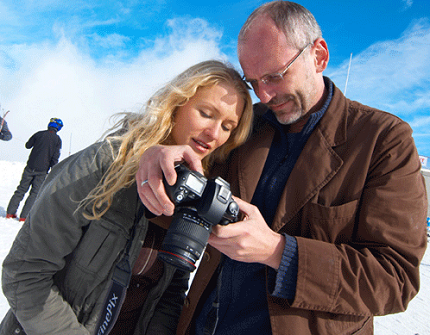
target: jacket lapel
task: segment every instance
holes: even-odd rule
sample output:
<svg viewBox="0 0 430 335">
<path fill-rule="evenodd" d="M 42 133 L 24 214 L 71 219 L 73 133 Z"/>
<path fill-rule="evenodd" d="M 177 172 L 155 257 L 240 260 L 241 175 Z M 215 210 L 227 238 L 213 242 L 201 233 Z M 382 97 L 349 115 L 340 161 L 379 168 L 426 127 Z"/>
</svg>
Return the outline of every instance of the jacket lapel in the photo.
<svg viewBox="0 0 430 335">
<path fill-rule="evenodd" d="M 342 166 L 343 162 L 333 149 L 337 145 L 344 143 L 347 137 L 346 127 L 347 123 L 347 117 L 348 101 L 335 86 L 332 100 L 327 110 L 309 138 L 293 169 L 282 194 L 272 226 L 273 231 L 278 231 L 297 214 L 300 209 L 323 187 L 332 179 Z M 239 149 L 239 158 L 237 170 L 240 197 L 247 202 L 251 201 L 264 167 L 274 135 L 274 130 L 267 123 L 250 141 Z M 260 110 L 262 106 L 257 106 Z"/>
<path fill-rule="evenodd" d="M 319 129 L 315 129 L 306 144 L 293 169 L 282 194 L 272 226 L 273 231 L 278 231 L 297 214 L 300 209 L 332 178 L 344 163 L 327 142 Z"/>
<path fill-rule="evenodd" d="M 240 195 L 241 199 L 248 202 L 251 202 L 254 193 L 263 170 L 270 148 L 274 134 L 274 129 L 267 125 L 255 136 L 244 146 L 241 147 L 238 152 L 238 180 Z"/>
</svg>

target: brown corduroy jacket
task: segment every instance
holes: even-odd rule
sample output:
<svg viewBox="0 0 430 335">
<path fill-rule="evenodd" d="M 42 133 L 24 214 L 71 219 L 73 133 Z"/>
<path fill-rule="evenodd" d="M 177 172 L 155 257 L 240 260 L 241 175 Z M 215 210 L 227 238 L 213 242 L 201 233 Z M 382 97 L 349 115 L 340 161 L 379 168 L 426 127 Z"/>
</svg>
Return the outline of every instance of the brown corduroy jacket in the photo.
<svg viewBox="0 0 430 335">
<path fill-rule="evenodd" d="M 396 116 L 363 105 L 345 98 L 339 89 L 335 88 L 332 100 L 327 110 L 309 138 L 291 173 L 280 200 L 272 227 L 273 231 L 286 233 L 296 237 L 298 245 L 298 270 L 296 294 L 291 304 L 287 301 L 267 294 L 267 300 L 273 334 L 328 334 L 373 334 L 373 316 L 402 312 L 419 290 L 419 265 L 427 247 L 426 228 L 427 199 L 418 154 L 413 140 L 411 127 Z M 218 171 L 231 183 L 233 194 L 250 203 L 254 193 L 274 136 L 274 129 L 259 117 L 266 109 L 258 103 L 255 107 L 256 115 L 254 132 L 250 140 L 233 154 L 229 162 Z M 216 269 L 220 256 L 218 251 L 208 246 L 185 303 L 176 334 L 192 334 L 193 321 L 201 308 L 202 296 Z"/>
</svg>

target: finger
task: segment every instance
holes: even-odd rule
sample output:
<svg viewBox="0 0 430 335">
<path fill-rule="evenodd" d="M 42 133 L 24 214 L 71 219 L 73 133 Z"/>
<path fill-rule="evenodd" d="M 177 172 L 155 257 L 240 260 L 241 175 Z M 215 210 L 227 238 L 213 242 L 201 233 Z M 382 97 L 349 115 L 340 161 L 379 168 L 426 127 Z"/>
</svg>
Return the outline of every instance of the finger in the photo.
<svg viewBox="0 0 430 335">
<path fill-rule="evenodd" d="M 209 236 L 214 236 L 220 239 L 232 238 L 237 236 L 240 235 L 241 229 L 242 228 L 238 226 L 240 225 L 236 223 L 235 224 L 231 224 L 226 226 L 218 225 L 213 226 L 212 230 L 212 234 Z"/>
<path fill-rule="evenodd" d="M 136 174 L 136 182 L 138 186 L 142 185 L 143 182 L 147 180 L 146 173 L 144 170 L 143 165 L 144 165 L 143 163 L 144 161 L 142 157 L 141 157 L 139 162 L 139 166 L 137 171 Z"/>
<path fill-rule="evenodd" d="M 182 158 L 177 152 L 171 153 L 172 152 L 167 152 L 167 154 L 161 158 L 159 162 L 162 174 L 161 176 L 155 176 L 158 178 L 163 178 L 163 175 L 169 185 L 173 186 L 176 182 L 177 176 L 175 169 L 175 166 L 177 162 L 182 160 Z M 154 172 L 161 172 L 158 170 Z"/>
<path fill-rule="evenodd" d="M 173 214 L 174 205 L 170 200 L 165 192 L 163 181 L 163 172 L 160 166 L 161 157 L 160 153 L 161 151 L 160 146 L 155 146 L 148 149 L 141 157 L 138 170 L 136 174 L 136 179 L 139 196 L 146 208 L 156 215 L 164 214 L 169 215 Z M 176 174 L 172 162 L 172 167 L 175 180 L 176 178 Z"/>
<path fill-rule="evenodd" d="M 203 173 L 203 171 L 200 159 L 191 147 L 187 145 L 182 145 L 180 146 L 174 146 L 162 147 L 159 152 L 159 163 L 163 173 L 164 177 L 169 185 L 174 185 L 177 177 L 175 169 L 176 164 L 185 162 L 188 167 L 193 170 Z"/>
<path fill-rule="evenodd" d="M 143 188 L 138 187 L 138 190 L 139 196 L 142 202 L 146 208 L 148 210 L 152 213 L 157 216 L 159 216 L 163 214 L 163 207 L 161 204 L 154 200 L 150 200 L 151 198 L 155 199 L 155 196 L 149 196 L 147 195 L 151 192 L 149 191 L 144 191 Z"/>
<path fill-rule="evenodd" d="M 193 151 L 190 146 L 188 151 L 187 149 L 183 154 L 183 158 L 184 160 L 188 165 L 188 167 L 192 170 L 197 171 L 202 174 L 204 174 L 204 173 L 201 161 L 194 151 Z"/>
<path fill-rule="evenodd" d="M 248 216 L 254 211 L 255 207 L 255 206 L 248 203 L 237 197 L 233 197 L 234 201 L 237 203 L 242 214 Z"/>
<path fill-rule="evenodd" d="M 190 166 L 198 171 L 202 171 L 201 163 L 199 158 L 192 148 L 186 145 L 178 146 L 165 146 L 157 145 L 147 149 L 140 159 L 139 166 L 136 177 L 140 197 L 143 203 L 149 210 L 152 209 L 154 214 L 161 213 L 168 215 L 172 215 L 174 210 L 174 205 L 165 192 L 163 181 L 163 176 L 169 185 L 175 184 L 177 176 L 175 168 L 175 164 L 182 161 L 188 162 Z"/>
<path fill-rule="evenodd" d="M 153 178 L 150 176 L 148 180 L 148 183 L 143 186 L 144 187 L 148 186 L 150 189 L 148 193 L 148 197 L 150 197 L 151 203 L 156 208 L 161 210 L 163 214 L 169 216 L 173 215 L 174 209 L 175 206 L 168 196 L 167 196 L 163 182 L 162 177 L 157 177 Z"/>
</svg>

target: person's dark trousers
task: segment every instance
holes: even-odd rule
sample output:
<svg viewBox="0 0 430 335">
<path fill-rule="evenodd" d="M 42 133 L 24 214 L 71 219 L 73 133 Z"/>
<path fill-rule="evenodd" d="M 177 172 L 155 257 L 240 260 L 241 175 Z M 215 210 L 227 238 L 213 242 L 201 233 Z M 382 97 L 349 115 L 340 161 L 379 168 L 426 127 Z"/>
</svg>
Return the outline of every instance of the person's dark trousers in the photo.
<svg viewBox="0 0 430 335">
<path fill-rule="evenodd" d="M 26 167 L 23 172 L 21 180 L 8 205 L 7 210 L 7 214 L 15 214 L 18 208 L 20 203 L 31 186 L 30 193 L 25 203 L 20 215 L 20 218 L 26 218 L 37 196 L 38 192 L 44 181 L 46 177 L 46 172 L 33 171 L 31 168 Z"/>
</svg>

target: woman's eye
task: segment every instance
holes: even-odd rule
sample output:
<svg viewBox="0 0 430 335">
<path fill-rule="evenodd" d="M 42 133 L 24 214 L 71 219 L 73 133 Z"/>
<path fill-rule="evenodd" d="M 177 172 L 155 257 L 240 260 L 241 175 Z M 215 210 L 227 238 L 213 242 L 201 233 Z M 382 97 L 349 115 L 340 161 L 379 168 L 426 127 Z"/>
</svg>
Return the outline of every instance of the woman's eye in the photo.
<svg viewBox="0 0 430 335">
<path fill-rule="evenodd" d="M 232 126 L 228 125 L 222 125 L 222 129 L 225 131 L 231 132 L 233 130 Z"/>
<path fill-rule="evenodd" d="M 207 113 L 201 110 L 199 110 L 199 112 L 201 115 L 202 116 L 206 118 L 210 118 L 211 116 Z"/>
</svg>

